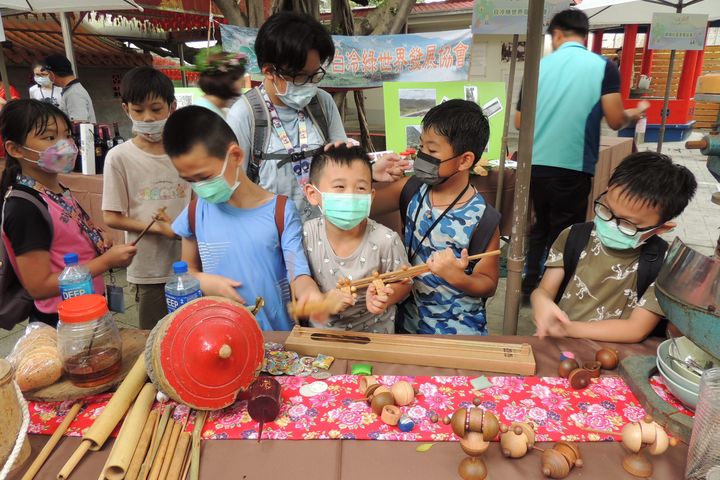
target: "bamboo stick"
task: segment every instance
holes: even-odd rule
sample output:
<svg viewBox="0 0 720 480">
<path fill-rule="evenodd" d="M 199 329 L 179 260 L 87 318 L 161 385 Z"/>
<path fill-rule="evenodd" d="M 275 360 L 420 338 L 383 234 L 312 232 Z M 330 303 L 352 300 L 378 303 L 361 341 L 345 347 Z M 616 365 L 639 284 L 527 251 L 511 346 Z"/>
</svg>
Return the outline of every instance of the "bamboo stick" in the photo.
<svg viewBox="0 0 720 480">
<path fill-rule="evenodd" d="M 170 439 L 175 422 L 174 420 L 170 420 L 163 434 L 162 439 L 159 444 L 159 447 L 156 455 L 149 468 L 149 480 L 158 480 L 159 476 Z"/>
<path fill-rule="evenodd" d="M 621 432 L 617 432 L 600 430 L 588 428 L 575 424 L 577 425 L 575 426 L 582 430 L 587 432 L 599 434 L 617 436 L 621 436 L 622 434 Z"/>
<path fill-rule="evenodd" d="M 160 480 L 165 480 L 165 479 L 170 468 L 170 465 L 175 454 L 175 451 L 177 444 L 182 428 L 182 423 L 176 422 L 173 427 L 167 449 L 164 456 L 162 466 L 158 478 Z"/>
<path fill-rule="evenodd" d="M 208 413 L 207 411 L 200 411 L 196 413 L 196 418 L 192 438 L 191 460 L 190 479 L 192 480 L 199 480 L 200 454 L 201 435 Z"/>
<path fill-rule="evenodd" d="M 135 240 L 130 244 L 135 247 L 142 238 L 156 222 L 160 219 L 161 215 L 164 215 L 167 207 L 163 207 L 157 211 L 153 216 L 151 222 L 143 229 Z"/>
<path fill-rule="evenodd" d="M 71 408 L 66 415 L 63 421 L 58 427 L 43 448 L 24 475 L 21 480 L 32 480 L 42 467 L 72 422 L 77 416 L 83 405 L 81 402 L 76 402 Z"/>
<path fill-rule="evenodd" d="M 57 480 L 66 480 L 85 455 L 90 449 L 93 443 L 89 440 L 83 440 L 81 443 L 60 471 L 57 476 Z"/>
<path fill-rule="evenodd" d="M 154 409 L 148 416 L 139 441 L 134 453 L 126 474 L 125 480 L 136 480 L 140 471 L 143 462 L 149 449 L 150 444 L 153 432 L 157 423 L 158 417 L 158 412 Z"/>
<path fill-rule="evenodd" d="M 183 431 L 180 435 L 174 452 L 166 478 L 166 480 L 179 480 L 183 468 L 183 464 L 189 447 L 191 442 L 191 433 Z"/>
<path fill-rule="evenodd" d="M 162 417 L 154 430 L 153 436 L 147 457 L 145 459 L 141 468 L 138 478 L 142 480 L 146 480 L 149 474 L 163 436 L 166 430 L 170 416 L 174 408 L 169 406 L 166 406 L 163 412 Z"/>
</svg>

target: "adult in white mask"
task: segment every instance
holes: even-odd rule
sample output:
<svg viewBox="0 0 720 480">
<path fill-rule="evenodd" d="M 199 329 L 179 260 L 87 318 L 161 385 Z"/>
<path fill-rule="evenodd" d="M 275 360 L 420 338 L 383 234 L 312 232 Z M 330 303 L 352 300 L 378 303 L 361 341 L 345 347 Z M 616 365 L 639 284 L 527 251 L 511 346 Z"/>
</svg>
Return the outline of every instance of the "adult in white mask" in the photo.
<svg viewBox="0 0 720 480">
<path fill-rule="evenodd" d="M 49 72 L 45 71 L 41 62 L 34 62 L 32 68 L 34 85 L 29 90 L 30 98 L 50 103 L 56 106 L 60 105 L 62 91 L 61 87 L 54 86 L 49 76 Z"/>
<path fill-rule="evenodd" d="M 259 29 L 254 45 L 257 62 L 264 77 L 262 84 L 246 93 L 232 107 L 227 117 L 227 122 L 233 130 L 244 155 L 244 163 L 249 178 L 271 192 L 287 196 L 294 201 L 303 222 L 319 215 L 319 209 L 311 207 L 304 195 L 304 186 L 308 183 L 310 166 L 314 152 L 328 143 L 345 142 L 347 138 L 338 110 L 330 94 L 318 88 L 335 53 L 334 42 L 325 27 L 309 15 L 286 12 L 280 12 L 270 17 Z M 399 156 L 392 154 L 379 159 L 373 166 L 373 179 L 377 181 L 391 181 L 402 176 L 402 166 Z"/>
</svg>

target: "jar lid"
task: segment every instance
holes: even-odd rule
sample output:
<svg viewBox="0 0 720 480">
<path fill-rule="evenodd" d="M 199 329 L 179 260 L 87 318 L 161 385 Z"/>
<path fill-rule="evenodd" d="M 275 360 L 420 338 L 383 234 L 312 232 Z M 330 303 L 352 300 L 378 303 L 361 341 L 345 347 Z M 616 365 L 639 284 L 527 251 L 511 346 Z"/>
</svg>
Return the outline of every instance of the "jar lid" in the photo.
<svg viewBox="0 0 720 480">
<path fill-rule="evenodd" d="M 83 323 L 99 319 L 109 311 L 105 297 L 98 294 L 89 294 L 72 298 L 61 302 L 58 307 L 58 313 L 60 321 L 67 323 Z"/>
</svg>

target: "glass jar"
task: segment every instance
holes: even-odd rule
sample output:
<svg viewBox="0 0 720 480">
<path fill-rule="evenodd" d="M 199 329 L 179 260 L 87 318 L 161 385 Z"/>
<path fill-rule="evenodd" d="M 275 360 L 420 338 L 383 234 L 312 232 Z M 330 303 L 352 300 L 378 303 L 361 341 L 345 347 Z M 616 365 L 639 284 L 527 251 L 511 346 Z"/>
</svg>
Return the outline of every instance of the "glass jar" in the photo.
<svg viewBox="0 0 720 480">
<path fill-rule="evenodd" d="M 59 321 L 58 326 L 58 346 L 63 364 L 63 369 L 66 376 L 77 387 L 95 387 L 109 383 L 120 373 L 122 362 L 122 341 L 117 327 L 108 308 L 106 300 L 102 295 L 92 294 L 72 298 L 61 302 L 58 308 Z"/>
<path fill-rule="evenodd" d="M 689 446 L 687 465 L 685 478 L 689 480 L 709 480 L 713 478 L 720 478 L 717 468 L 720 464 L 720 420 L 720 367 L 705 370 L 701 378 L 698 403 L 695 413 L 693 430 Z"/>
</svg>

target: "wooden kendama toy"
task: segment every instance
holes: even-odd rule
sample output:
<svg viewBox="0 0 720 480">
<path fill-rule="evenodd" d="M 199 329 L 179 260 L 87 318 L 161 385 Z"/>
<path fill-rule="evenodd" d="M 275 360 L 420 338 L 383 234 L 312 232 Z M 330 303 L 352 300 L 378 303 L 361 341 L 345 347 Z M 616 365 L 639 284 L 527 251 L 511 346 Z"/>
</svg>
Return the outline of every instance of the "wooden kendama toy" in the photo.
<svg viewBox="0 0 720 480">
<path fill-rule="evenodd" d="M 500 442 L 501 450 L 504 456 L 510 458 L 521 458 L 527 454 L 529 450 L 533 448 L 535 443 L 535 432 L 534 427 L 531 423 L 523 422 L 514 422 L 509 428 L 505 425 L 501 425 L 500 429 L 502 433 L 500 437 Z"/>
<path fill-rule="evenodd" d="M 652 455 L 659 455 L 665 452 L 669 446 L 673 446 L 677 445 L 677 439 L 668 437 L 664 429 L 653 420 L 652 416 L 648 415 L 640 422 L 636 422 L 628 424 L 622 429 L 622 443 L 629 452 L 625 457 L 623 461 L 623 468 L 629 473 L 634 476 L 642 478 L 647 478 L 651 476 L 653 472 L 653 467 L 651 461 L 640 451 L 644 448 Z"/>
<path fill-rule="evenodd" d="M 541 461 L 543 474 L 547 477 L 554 479 L 562 479 L 568 476 L 571 471 L 574 467 L 582 467 L 583 463 L 580 454 L 579 448 L 575 444 L 568 442 L 561 441 L 554 444 L 552 448 L 546 449 L 543 452 Z"/>
<path fill-rule="evenodd" d="M 583 389 L 590 385 L 592 378 L 599 378 L 602 369 L 609 370 L 616 369 L 619 362 L 619 355 L 616 350 L 609 348 L 602 348 L 596 352 L 594 361 L 583 362 L 582 365 L 574 358 L 563 358 L 558 367 L 558 375 L 563 378 L 567 378 L 570 384 L 573 389 Z"/>
<path fill-rule="evenodd" d="M 494 414 L 479 407 L 481 399 L 477 397 L 473 399 L 473 407 L 461 408 L 454 412 L 451 418 L 446 416 L 442 419 L 443 423 L 451 426 L 453 431 L 460 439 L 460 446 L 464 453 L 468 455 L 460 464 L 458 468 L 458 474 L 464 480 L 485 480 L 488 472 L 485 463 L 481 457 L 488 449 L 490 445 L 490 441 L 496 437 L 500 431 L 500 425 Z M 430 420 L 437 420 L 437 416 L 433 416 Z"/>
</svg>

